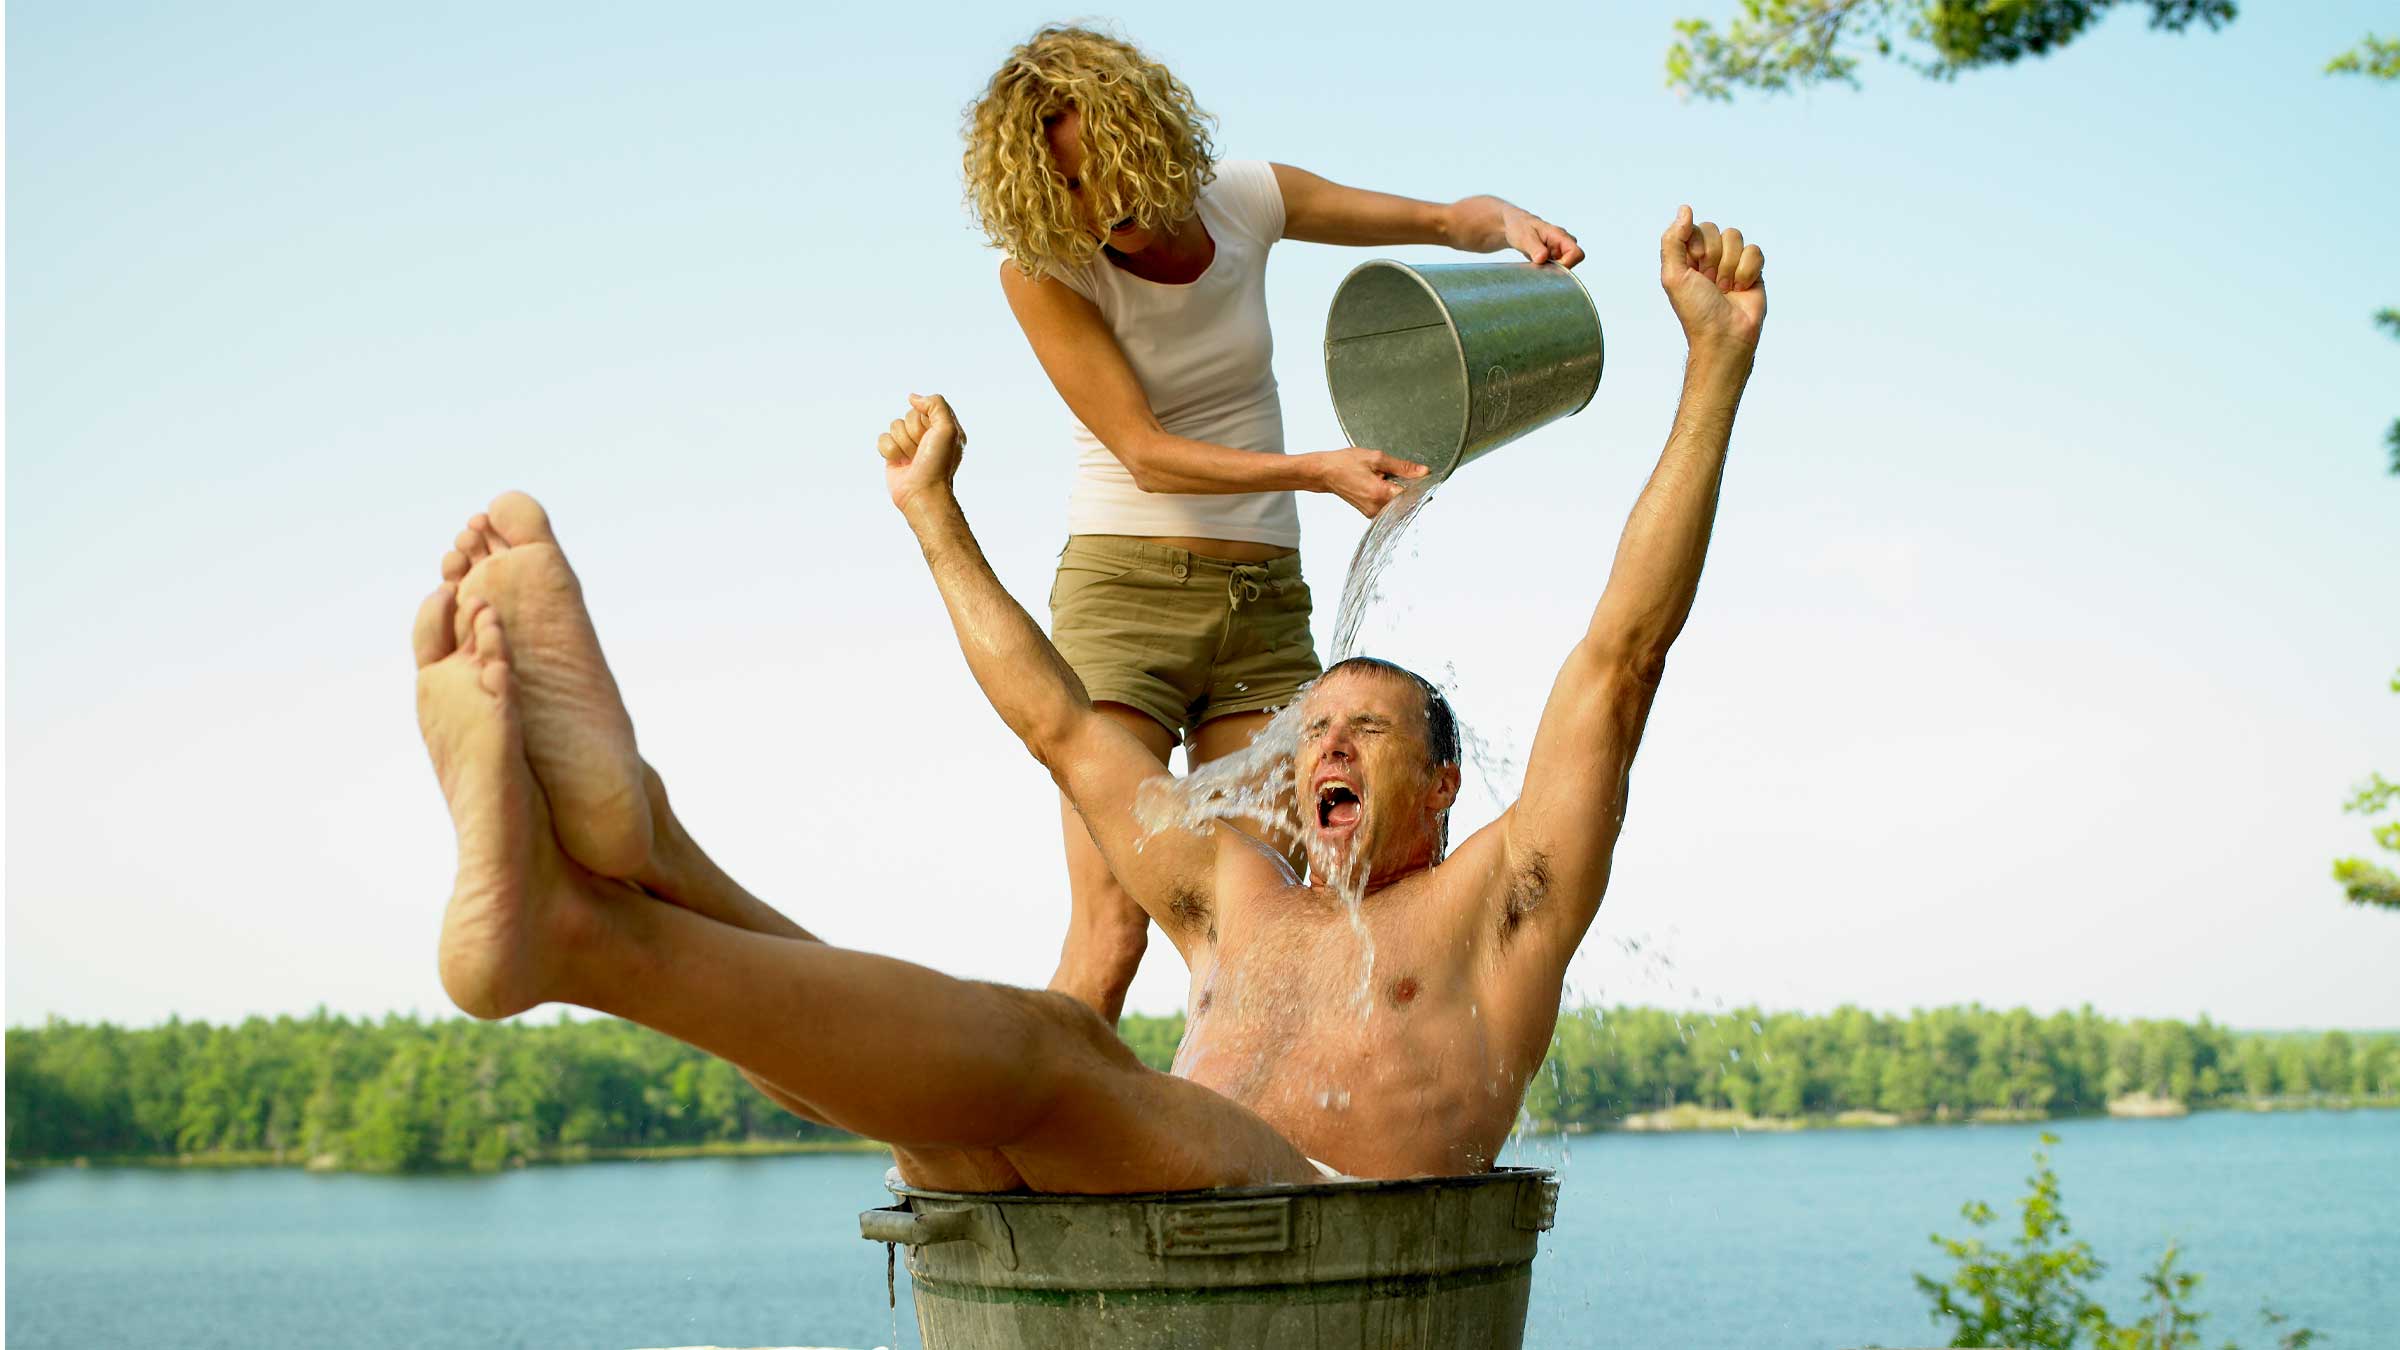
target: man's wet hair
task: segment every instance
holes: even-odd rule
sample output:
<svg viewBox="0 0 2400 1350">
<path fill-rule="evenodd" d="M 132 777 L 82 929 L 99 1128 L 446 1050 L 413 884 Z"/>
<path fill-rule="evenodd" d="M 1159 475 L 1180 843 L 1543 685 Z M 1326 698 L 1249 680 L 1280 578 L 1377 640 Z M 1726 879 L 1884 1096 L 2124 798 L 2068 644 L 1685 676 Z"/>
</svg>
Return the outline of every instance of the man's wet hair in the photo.
<svg viewBox="0 0 2400 1350">
<path fill-rule="evenodd" d="M 1461 762 L 1458 724 L 1450 704 L 1439 688 L 1419 674 L 1395 663 L 1369 656 L 1354 656 L 1336 663 L 1323 673 L 1328 676 L 1347 669 L 1364 668 L 1404 678 L 1414 683 L 1423 694 L 1431 760 L 1437 766 L 1458 766 Z"/>
</svg>

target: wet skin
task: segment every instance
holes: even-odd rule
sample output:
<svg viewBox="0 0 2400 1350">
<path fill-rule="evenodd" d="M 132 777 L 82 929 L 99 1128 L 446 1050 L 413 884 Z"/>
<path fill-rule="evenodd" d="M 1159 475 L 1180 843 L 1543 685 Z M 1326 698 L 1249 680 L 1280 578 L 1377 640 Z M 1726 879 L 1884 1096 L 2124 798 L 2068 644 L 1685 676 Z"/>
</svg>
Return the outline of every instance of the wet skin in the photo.
<svg viewBox="0 0 2400 1350">
<path fill-rule="evenodd" d="M 1372 976 L 1365 979 L 1360 943 L 1340 900 L 1321 890 L 1271 885 L 1224 908 L 1218 943 L 1193 980 L 1191 1020 L 1175 1071 L 1252 1109 L 1308 1154 L 1362 1177 L 1468 1173 L 1488 1169 L 1513 1123 L 1524 1081 L 1541 1058 L 1520 1051 L 1547 1042 L 1484 1004 L 1476 969 L 1489 964 L 1488 937 L 1463 913 L 1473 906 L 1436 874 L 1400 882 L 1368 900 L 1366 922 L 1375 949 Z"/>
<path fill-rule="evenodd" d="M 1506 897 L 1511 881 L 1496 831 L 1488 827 L 1436 866 L 1443 816 L 1457 792 L 1458 767 L 1431 764 L 1422 692 L 1403 676 L 1346 669 L 1326 677 L 1308 693 L 1297 763 L 1304 844 L 1324 882 L 1305 883 L 1266 845 L 1232 829 L 1218 830 L 1214 895 L 1182 907 L 1179 935 L 1191 967 L 1190 1021 L 1175 1071 L 1251 1108 L 1306 1152 L 1360 1176 L 1471 1172 L 1488 1169 L 1513 1124 L 1524 1083 L 1541 1062 L 1555 1021 L 1556 999 L 1523 998 Z M 1353 825 L 1320 804 L 1353 791 L 1363 807 Z M 1356 918 L 1340 883 L 1364 873 Z"/>
</svg>

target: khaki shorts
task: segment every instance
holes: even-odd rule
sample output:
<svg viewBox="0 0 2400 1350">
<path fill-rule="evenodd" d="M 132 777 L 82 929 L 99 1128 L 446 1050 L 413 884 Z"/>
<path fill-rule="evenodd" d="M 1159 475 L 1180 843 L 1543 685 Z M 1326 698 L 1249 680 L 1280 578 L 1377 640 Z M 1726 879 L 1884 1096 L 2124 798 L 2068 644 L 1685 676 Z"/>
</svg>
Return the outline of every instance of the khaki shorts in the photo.
<svg viewBox="0 0 2400 1350">
<path fill-rule="evenodd" d="M 1050 600 L 1053 642 L 1095 702 L 1117 702 L 1142 710 L 1181 740 L 1191 729 L 1217 717 L 1281 707 L 1321 671 L 1309 626 L 1311 600 L 1296 554 L 1258 564 L 1239 564 L 1129 537 L 1078 534 L 1063 549 Z"/>
</svg>

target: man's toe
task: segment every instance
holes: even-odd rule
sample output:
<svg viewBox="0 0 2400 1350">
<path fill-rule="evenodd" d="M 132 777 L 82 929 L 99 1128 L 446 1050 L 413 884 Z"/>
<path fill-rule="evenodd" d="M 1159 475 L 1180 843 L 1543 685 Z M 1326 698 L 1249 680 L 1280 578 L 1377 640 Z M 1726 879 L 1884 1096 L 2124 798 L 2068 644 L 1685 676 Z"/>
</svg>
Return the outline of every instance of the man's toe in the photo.
<svg viewBox="0 0 2400 1350">
<path fill-rule="evenodd" d="M 427 596 L 416 616 L 412 637 L 412 644 L 416 667 L 421 669 L 448 656 L 457 646 L 453 627 L 457 593 L 455 585 L 447 581 Z"/>
<path fill-rule="evenodd" d="M 508 491 L 493 500 L 487 512 L 491 530 L 508 544 L 555 543 L 556 539 L 544 508 L 528 494 L 518 491 Z"/>
</svg>

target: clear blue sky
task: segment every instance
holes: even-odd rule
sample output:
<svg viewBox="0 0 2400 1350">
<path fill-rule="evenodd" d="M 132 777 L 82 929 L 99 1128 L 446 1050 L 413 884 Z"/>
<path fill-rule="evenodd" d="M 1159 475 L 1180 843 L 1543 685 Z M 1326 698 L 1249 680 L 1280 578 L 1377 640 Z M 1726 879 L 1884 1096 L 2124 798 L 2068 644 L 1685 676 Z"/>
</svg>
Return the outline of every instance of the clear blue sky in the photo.
<svg viewBox="0 0 2400 1350">
<path fill-rule="evenodd" d="M 1007 47 L 1052 13 L 977 7 L 100 6 L 14 4 L 7 37 L 7 1019 L 445 1009 L 431 959 L 451 840 L 411 719 L 404 630 L 450 533 L 497 489 L 543 496 L 581 570 L 643 741 L 697 834 L 739 877 L 831 938 L 1002 981 L 1045 979 L 1066 912 L 1053 793 L 975 694 L 878 474 L 871 441 L 909 389 L 948 392 L 975 436 L 961 490 L 1004 581 L 1039 612 L 1064 527 L 1065 416 L 1019 338 L 959 201 L 957 115 Z M 2056 59 L 1940 85 L 1870 67 L 1866 91 L 1685 106 L 1661 87 L 1671 20 L 1730 0 L 1680 0 L 1560 25 L 1408 7 L 1176 6 L 1114 14 L 1221 118 L 1220 149 L 1424 197 L 1502 192 L 1579 233 L 1610 356 L 1592 409 L 1462 473 L 1418 525 L 1369 648 L 1453 678 L 1468 723 L 1520 752 L 1667 424 L 1681 350 L 1655 280 L 1655 239 L 1678 201 L 1745 228 L 1768 252 L 1773 316 L 1739 428 L 1709 573 L 1650 728 L 1612 894 L 1574 975 L 1582 997 L 1886 1008 L 1970 999 L 2279 1025 L 2400 1024 L 2400 918 L 2341 906 L 2326 863 L 2370 844 L 2339 801 L 2372 766 L 2400 773 L 2399 489 L 2379 440 L 2400 405 L 2400 351 L 2368 318 L 2400 297 L 2400 88 L 2320 77 L 2324 59 L 2395 16 L 2388 4 L 2253 5 L 2222 35 L 2159 38 L 2127 12 Z M 1269 275 L 1290 444 L 1339 445 L 1316 354 L 1332 285 L 1363 253 L 1284 244 Z M 1322 639 L 1359 521 L 1336 502 L 1302 504 Z M 1179 1007 L 1181 971 L 1159 943 L 1134 1006 Z"/>
</svg>

